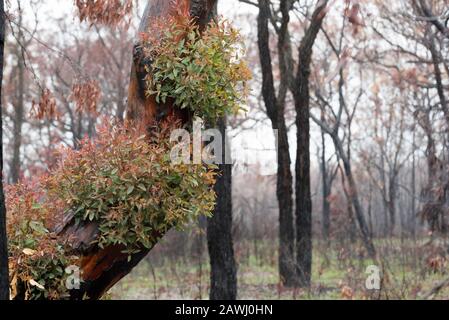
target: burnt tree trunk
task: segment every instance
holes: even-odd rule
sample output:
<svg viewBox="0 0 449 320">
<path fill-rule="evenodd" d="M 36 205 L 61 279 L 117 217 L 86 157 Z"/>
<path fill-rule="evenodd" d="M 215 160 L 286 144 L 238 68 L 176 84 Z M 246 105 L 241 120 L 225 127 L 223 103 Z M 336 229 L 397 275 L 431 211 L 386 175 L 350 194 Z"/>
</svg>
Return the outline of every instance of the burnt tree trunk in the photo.
<svg viewBox="0 0 449 320">
<path fill-rule="evenodd" d="M 74 221 L 73 216 L 68 215 L 63 223 L 59 225 L 56 231 L 61 239 L 70 239 L 74 253 L 80 256 L 80 264 L 82 280 L 81 288 L 70 292 L 71 299 L 99 299 L 115 284 L 126 275 L 147 255 L 150 250 L 142 248 L 140 252 L 131 256 L 130 259 L 121 246 L 111 246 L 101 249 L 93 242 L 98 235 L 98 225 L 94 222 L 84 222 L 78 225 Z M 147 98 L 144 92 L 145 86 L 144 82 L 145 72 L 138 41 L 134 51 L 134 62 L 132 67 L 128 98 L 127 119 L 145 128 L 163 121 L 180 121 L 185 125 L 192 119 L 187 112 L 174 107 L 172 103 L 157 104 L 154 97 Z M 164 17 L 177 14 L 177 9 L 172 6 L 173 2 L 165 0 L 148 0 L 144 15 L 138 33 L 147 32 L 157 32 L 157 30 L 149 30 L 151 21 L 158 17 Z M 190 7 L 190 13 L 200 26 L 204 26 L 212 16 L 216 0 L 180 0 L 177 5 L 184 5 Z M 165 235 L 155 232 L 154 237 L 158 239 Z"/>
<path fill-rule="evenodd" d="M 312 251 L 312 205 L 310 185 L 310 129 L 309 116 L 310 118 L 308 79 L 309 73 L 307 65 L 301 65 L 301 76 L 302 80 L 300 84 L 299 93 L 296 99 L 295 106 L 297 113 L 296 121 L 297 133 L 296 173 L 295 189 L 296 191 L 296 243 L 297 263 L 296 268 L 301 287 L 309 287 L 311 279 Z"/>
<path fill-rule="evenodd" d="M 396 183 L 397 178 L 395 173 L 393 173 L 389 178 L 389 199 L 388 203 L 389 221 L 389 232 L 390 236 L 393 236 L 394 234 L 396 223 L 396 208 L 397 186 L 397 181 Z"/>
<path fill-rule="evenodd" d="M 326 155 L 325 134 L 323 130 L 321 130 L 321 160 L 320 158 L 321 166 L 322 190 L 322 236 L 325 241 L 326 245 L 329 245 L 330 235 L 330 218 L 331 213 L 330 209 L 329 196 L 331 195 L 331 191 L 332 187 L 331 188 L 332 181 L 329 180 L 330 175 L 328 171 L 326 160 Z"/>
<path fill-rule="evenodd" d="M 277 173 L 277 188 L 276 192 L 279 208 L 279 274 L 281 283 L 287 286 L 293 286 L 297 283 L 294 265 L 294 244 L 295 240 L 293 222 L 293 180 L 290 166 L 291 162 L 289 150 L 288 133 L 284 114 L 285 96 L 285 92 L 277 97 L 275 91 L 272 62 L 269 45 L 270 37 L 268 24 L 270 17 L 269 0 L 259 1 L 258 32 L 258 41 L 259 53 L 263 79 L 262 92 L 267 113 L 272 125 L 272 129 L 277 130 L 277 148 L 278 150 L 277 161 L 278 168 Z M 283 27 L 279 35 L 279 42 L 280 54 L 286 47 L 286 43 L 288 37 L 287 30 L 284 26 L 288 26 L 288 12 L 283 15 Z M 281 79 L 281 87 L 289 88 L 284 83 L 288 76 L 287 66 L 284 59 L 280 59 Z"/>
<path fill-rule="evenodd" d="M 17 73 L 18 91 L 16 101 L 14 105 L 13 142 L 13 156 L 11 162 L 11 183 L 14 184 L 18 182 L 20 178 L 21 174 L 21 158 L 22 136 L 22 131 L 24 115 L 24 103 L 25 85 L 24 81 L 25 71 L 25 63 L 22 52 L 22 48 L 18 45 L 16 50 L 17 62 Z M 19 40 L 23 42 L 23 35 L 22 30 L 20 27 L 18 33 Z M 19 17 L 19 24 L 21 27 L 22 16 L 21 14 Z"/>
<path fill-rule="evenodd" d="M 340 139 L 338 133 L 338 126 L 341 124 L 337 121 L 336 125 L 333 129 L 315 117 L 312 117 L 315 123 L 317 123 L 332 139 L 337 154 L 343 165 L 344 173 L 348 187 L 347 194 L 354 210 L 355 218 L 358 224 L 362 239 L 369 256 L 374 260 L 377 260 L 376 250 L 375 249 L 370 230 L 367 225 L 363 211 L 363 208 L 359 198 L 357 185 L 353 175 L 349 155 L 343 146 L 343 143 Z"/>
<path fill-rule="evenodd" d="M 225 152 L 222 155 L 222 163 L 219 167 L 220 173 L 216 182 L 215 189 L 217 196 L 217 201 L 213 217 L 207 220 L 207 238 L 211 269 L 210 279 L 211 283 L 210 290 L 210 300 L 235 300 L 237 297 L 237 270 L 234 255 L 232 233 L 232 164 L 227 164 L 226 158 L 230 151 L 228 148 L 224 148 Z M 226 119 L 221 119 L 218 124 L 218 128 L 222 135 L 222 146 L 226 146 Z"/>
<path fill-rule="evenodd" d="M 4 46 L 5 44 L 5 22 L 4 1 L 2 0 L 0 2 L 0 300 L 9 300 L 9 282 L 8 259 L 6 224 L 6 211 L 3 187 L 3 159 L 2 116 L 2 89 L 1 89 L 3 77 Z"/>
<path fill-rule="evenodd" d="M 377 259 L 376 250 L 373 243 L 370 232 L 363 213 L 363 208 L 361 204 L 358 192 L 358 188 L 352 172 L 352 167 L 350 161 L 345 153 L 341 142 L 337 135 L 331 135 L 336 149 L 339 154 L 340 158 L 343 163 L 344 170 L 349 188 L 348 193 L 354 209 L 355 217 L 356 218 L 364 245 L 370 257 L 375 260 Z"/>
<path fill-rule="evenodd" d="M 281 121 L 278 128 L 278 147 L 277 194 L 276 192 L 279 205 L 279 237 L 280 241 L 279 264 L 279 271 L 282 283 L 289 287 L 297 285 L 297 279 L 295 270 L 294 247 L 295 241 L 293 215 L 293 179 L 291 169 L 291 162 L 288 138 L 288 134 L 285 122 Z"/>
<path fill-rule="evenodd" d="M 298 68 L 296 78 L 296 84 L 292 91 L 295 103 L 297 136 L 296 171 L 295 187 L 296 195 L 296 269 L 298 276 L 300 286 L 309 288 L 311 280 L 312 254 L 312 207 L 310 177 L 310 101 L 309 82 L 310 68 L 312 56 L 312 49 L 326 13 L 325 9 L 327 5 L 327 1 L 320 1 L 318 5 L 315 9 L 309 26 L 301 42 L 299 49 Z"/>
</svg>

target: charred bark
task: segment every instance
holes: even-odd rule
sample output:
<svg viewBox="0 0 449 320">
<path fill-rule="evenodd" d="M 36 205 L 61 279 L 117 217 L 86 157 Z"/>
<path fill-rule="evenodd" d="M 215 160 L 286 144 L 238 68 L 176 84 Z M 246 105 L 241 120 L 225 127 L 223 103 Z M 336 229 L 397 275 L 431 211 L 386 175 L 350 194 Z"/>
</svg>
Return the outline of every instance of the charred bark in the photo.
<svg viewBox="0 0 449 320">
<path fill-rule="evenodd" d="M 219 167 L 220 172 L 215 185 L 215 189 L 217 196 L 217 201 L 213 216 L 207 222 L 207 240 L 210 259 L 211 270 L 210 279 L 211 283 L 210 292 L 210 300 L 235 300 L 237 297 L 237 269 L 234 254 L 232 235 L 232 164 L 227 164 L 226 156 L 231 150 L 227 150 L 222 156 L 222 163 Z M 226 119 L 221 119 L 218 124 L 218 128 L 222 135 L 222 145 L 226 146 Z"/>
<path fill-rule="evenodd" d="M 286 63 L 286 59 L 280 59 L 281 78 L 280 93 L 276 96 L 269 43 L 270 38 L 268 24 L 270 17 L 269 1 L 266 0 L 259 3 L 258 29 L 258 39 L 259 53 L 263 79 L 262 92 L 267 113 L 272 125 L 273 129 L 278 130 L 277 142 L 278 154 L 277 163 L 278 167 L 277 176 L 277 196 L 279 208 L 279 275 L 282 283 L 287 286 L 292 286 L 297 283 L 294 265 L 294 246 L 295 240 L 293 224 L 293 180 L 290 166 L 291 162 L 289 150 L 288 133 L 284 114 L 285 92 L 288 88 L 288 80 L 289 76 Z M 282 29 L 279 33 L 279 43 L 280 53 L 285 50 L 288 39 L 287 28 L 288 24 L 288 10 L 286 1 L 281 1 L 287 12 L 283 16 Z"/>
<path fill-rule="evenodd" d="M 8 259 L 7 234 L 6 233 L 6 211 L 3 187 L 3 148 L 2 111 L 2 93 L 3 67 L 4 56 L 5 36 L 5 20 L 6 18 L 4 10 L 4 1 L 2 0 L 0 2 L 0 175 L 0 247 L 0 300 L 9 300 L 9 282 Z"/>
<path fill-rule="evenodd" d="M 300 286 L 309 288 L 311 279 L 312 255 L 312 206 L 310 182 L 310 100 L 309 83 L 310 67 L 312 56 L 312 49 L 325 16 L 325 9 L 327 5 L 327 1 L 321 1 L 315 9 L 309 26 L 302 40 L 299 48 L 298 69 L 296 77 L 295 85 L 292 91 L 295 103 L 297 136 L 296 171 L 295 187 L 296 195 L 296 269 L 299 279 Z"/>
</svg>

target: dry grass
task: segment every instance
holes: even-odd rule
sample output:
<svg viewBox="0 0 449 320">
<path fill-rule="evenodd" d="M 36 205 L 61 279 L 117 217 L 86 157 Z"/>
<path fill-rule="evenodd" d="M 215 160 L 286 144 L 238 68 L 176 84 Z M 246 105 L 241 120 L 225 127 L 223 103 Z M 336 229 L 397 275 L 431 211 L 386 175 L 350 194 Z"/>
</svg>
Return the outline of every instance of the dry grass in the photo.
<svg viewBox="0 0 449 320">
<path fill-rule="evenodd" d="M 448 247 L 445 243 L 426 245 L 424 240 L 412 240 L 388 239 L 390 240 L 376 240 L 383 271 L 381 290 L 367 290 L 365 286 L 367 266 L 372 265 L 372 261 L 366 258 L 360 245 L 334 245 L 326 249 L 322 243 L 315 243 L 313 266 L 312 286 L 309 290 L 285 288 L 280 285 L 277 270 L 276 244 L 268 241 L 260 245 L 257 258 L 251 251 L 252 244 L 239 244 L 237 247 L 239 299 L 420 299 L 438 283 L 449 276 L 449 263 L 446 255 Z M 209 269 L 206 252 L 203 252 L 204 259 L 193 258 L 190 263 L 184 259 L 155 257 L 151 255 L 130 274 L 110 291 L 109 298 L 114 299 L 208 299 Z M 433 299 L 449 299 L 449 288 L 443 288 Z M 158 264 L 151 264 L 151 260 L 157 260 Z"/>
</svg>

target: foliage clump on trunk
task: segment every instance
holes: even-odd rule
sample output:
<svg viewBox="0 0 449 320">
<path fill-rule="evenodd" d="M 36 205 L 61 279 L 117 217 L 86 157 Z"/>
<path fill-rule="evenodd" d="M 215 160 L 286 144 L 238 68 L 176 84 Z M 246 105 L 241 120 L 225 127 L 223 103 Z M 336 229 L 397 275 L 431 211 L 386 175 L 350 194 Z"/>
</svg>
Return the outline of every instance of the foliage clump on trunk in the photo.
<svg viewBox="0 0 449 320">
<path fill-rule="evenodd" d="M 146 96 L 156 96 L 156 103 L 165 103 L 170 99 L 178 108 L 187 109 L 197 116 L 213 124 L 218 119 L 227 114 L 234 114 L 243 109 L 242 105 L 246 102 L 248 91 L 247 82 L 251 79 L 251 74 L 243 58 L 245 54 L 244 44 L 237 30 L 226 21 L 211 22 L 203 31 L 187 14 L 163 19 L 158 20 L 151 25 L 151 30 L 160 30 L 162 31 L 144 34 L 143 49 L 145 57 L 147 73 L 146 82 Z"/>
<path fill-rule="evenodd" d="M 79 150 L 62 149 L 59 165 L 46 176 L 33 183 L 13 185 L 8 193 L 8 228 L 10 239 L 12 292 L 25 291 L 24 299 L 63 298 L 65 293 L 66 267 L 77 262 L 76 257 L 71 257 L 69 238 L 65 243 L 59 243 L 55 234 L 49 230 L 55 230 L 56 221 L 61 221 L 64 216 L 73 215 L 77 223 L 92 221 L 98 223 L 98 235 L 94 243 L 100 248 L 117 245 L 130 255 L 144 249 L 150 249 L 169 228 L 182 226 L 201 215 L 210 216 L 215 204 L 215 194 L 213 190 L 215 175 L 211 167 L 204 165 L 172 165 L 170 158 L 170 146 L 167 127 L 149 135 L 141 133 L 136 129 L 107 125 L 99 129 L 97 139 L 83 141 Z M 25 286 L 26 290 L 18 290 L 18 286 Z"/>
</svg>

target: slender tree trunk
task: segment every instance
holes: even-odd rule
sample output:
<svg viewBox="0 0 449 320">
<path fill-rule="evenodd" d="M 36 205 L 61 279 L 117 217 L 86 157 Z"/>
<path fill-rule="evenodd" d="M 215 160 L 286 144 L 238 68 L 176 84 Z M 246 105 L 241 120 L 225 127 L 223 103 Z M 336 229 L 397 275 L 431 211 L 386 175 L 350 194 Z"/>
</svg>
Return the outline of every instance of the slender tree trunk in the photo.
<svg viewBox="0 0 449 320">
<path fill-rule="evenodd" d="M 390 227 L 389 211 L 388 197 L 387 199 L 388 194 L 387 189 L 386 175 L 385 162 L 385 154 L 381 153 L 381 173 L 382 188 L 381 193 L 383 204 L 383 214 L 384 226 L 382 234 L 385 238 L 390 232 L 391 228 Z"/>
<path fill-rule="evenodd" d="M 369 189 L 368 194 L 369 192 L 368 206 L 367 210 L 368 216 L 369 222 L 368 220 L 369 233 L 371 237 L 373 237 L 373 233 L 374 231 L 373 226 L 372 207 L 372 185 L 370 182 L 369 187 Z"/>
<path fill-rule="evenodd" d="M 201 300 L 203 299 L 203 289 L 202 291 L 203 284 L 202 282 L 204 253 L 205 241 L 205 235 L 207 223 L 206 217 L 202 216 L 198 219 L 197 225 L 198 229 L 193 242 L 193 246 L 192 250 L 193 256 L 198 268 L 197 274 L 198 282 L 197 280 L 198 290 L 198 299 Z"/>
<path fill-rule="evenodd" d="M 283 284 L 289 287 L 297 284 L 297 280 L 295 271 L 294 248 L 295 241 L 293 219 L 293 180 L 291 170 L 291 161 L 290 156 L 287 130 L 284 121 L 279 122 L 278 137 L 278 160 L 277 183 L 277 188 L 276 192 L 279 206 L 279 241 L 280 245 L 279 250 L 279 273 Z"/>
<path fill-rule="evenodd" d="M 426 134 L 427 139 L 426 152 L 425 151 L 428 172 L 426 185 L 421 192 L 421 196 L 424 202 L 424 205 L 420 213 L 427 221 L 432 231 L 438 231 L 439 227 L 438 222 L 441 205 L 441 194 L 434 191 L 436 186 L 440 187 L 440 161 L 437 156 L 436 145 L 433 135 L 430 117 L 430 110 L 422 117 L 417 119 L 421 121 L 420 125 Z"/>
<path fill-rule="evenodd" d="M 3 68 L 4 56 L 5 34 L 5 22 L 4 1 L 2 0 L 0 2 L 0 300 L 9 300 L 9 282 L 8 259 L 7 234 L 6 233 L 6 211 L 3 187 L 3 151 L 2 106 L 2 92 Z"/>
<path fill-rule="evenodd" d="M 397 194 L 396 181 L 396 177 L 391 177 L 389 180 L 389 199 L 388 203 L 389 221 L 389 233 L 390 237 L 394 235 L 394 232 L 396 224 L 396 200 Z"/>
<path fill-rule="evenodd" d="M 309 93 L 308 78 L 309 76 L 308 65 L 299 65 L 302 70 L 299 92 L 299 96 L 295 99 L 295 104 L 297 115 L 296 119 L 297 135 L 296 174 L 295 188 L 296 190 L 296 235 L 297 273 L 299 278 L 300 286 L 309 288 L 311 279 L 312 253 L 312 205 L 310 185 L 310 126 L 309 119 L 310 115 L 309 104 Z"/>
<path fill-rule="evenodd" d="M 222 160 L 223 164 L 219 166 L 220 173 L 215 186 L 215 190 L 217 194 L 217 202 L 213 217 L 207 220 L 207 238 L 211 268 L 210 282 L 211 280 L 210 293 L 210 300 L 235 300 L 237 297 L 237 271 L 234 253 L 232 235 L 232 164 L 226 164 L 226 155 L 229 155 L 230 150 L 226 147 Z M 219 120 L 219 128 L 222 135 L 222 146 L 227 146 L 226 142 L 226 119 Z"/>
<path fill-rule="evenodd" d="M 363 214 L 363 209 L 359 198 L 357 185 L 353 177 L 352 170 L 351 166 L 349 161 L 344 153 L 343 147 L 337 137 L 334 136 L 333 138 L 335 146 L 336 147 L 342 161 L 349 188 L 349 195 L 354 208 L 355 217 L 358 223 L 364 245 L 368 253 L 371 258 L 376 259 L 376 252 L 365 218 Z"/>
<path fill-rule="evenodd" d="M 416 199 L 415 201 L 416 195 L 416 172 L 415 165 L 416 167 L 415 158 L 416 160 L 415 149 L 412 154 L 412 166 L 411 187 L 411 208 L 410 227 L 410 231 L 413 238 L 415 239 L 416 233 Z M 415 148 L 416 134 L 415 135 L 416 130 L 413 130 L 413 148 Z"/>
<path fill-rule="evenodd" d="M 277 162 L 278 166 L 277 177 L 277 187 L 276 192 L 279 208 L 279 274 L 281 283 L 286 286 L 293 286 L 297 284 L 295 266 L 294 249 L 295 237 L 293 223 L 293 180 L 291 170 L 291 160 L 289 150 L 288 133 L 285 121 L 284 112 L 284 98 L 276 96 L 273 73 L 272 62 L 269 44 L 270 42 L 270 36 L 268 24 L 270 17 L 270 8 L 268 0 L 262 0 L 259 4 L 258 29 L 258 40 L 259 54 L 262 71 L 263 82 L 262 91 L 267 114 L 272 124 L 272 128 L 277 131 L 277 141 L 278 155 Z M 282 71 L 282 85 L 286 91 L 287 89 L 284 82 L 287 76 L 287 71 L 291 73 L 291 70 L 285 70 L 285 61 L 281 60 L 280 66 Z M 279 38 L 288 37 L 282 31 Z M 289 24 L 286 20 L 282 25 Z M 281 44 L 280 49 L 286 49 Z M 283 43 L 282 39 L 278 42 Z"/>
<path fill-rule="evenodd" d="M 298 67 L 295 82 L 292 91 L 295 104 L 296 116 L 297 142 L 297 148 L 295 172 L 296 209 L 295 213 L 296 219 L 296 269 L 298 276 L 300 286 L 305 287 L 310 287 L 311 278 L 312 256 L 312 207 L 310 177 L 310 103 L 309 80 L 312 57 L 312 50 L 326 13 L 325 11 L 328 0 L 319 1 L 312 15 L 309 26 L 307 29 L 299 47 Z"/>
<path fill-rule="evenodd" d="M 443 111 L 446 123 L 445 138 L 446 136 L 446 147 L 449 142 L 449 108 L 444 87 L 442 75 L 440 67 L 440 63 L 442 62 L 440 58 L 440 54 L 437 50 L 434 40 L 435 39 L 432 35 L 428 42 L 428 48 L 431 54 L 433 64 L 434 68 L 434 73 L 437 91 L 440 102 L 441 108 Z"/>
<path fill-rule="evenodd" d="M 354 212 L 352 203 L 351 192 L 347 187 L 346 184 L 345 174 L 342 170 L 341 172 L 342 180 L 342 185 L 346 199 L 347 205 L 348 220 L 349 224 L 347 229 L 349 236 L 350 243 L 354 243 L 356 240 L 356 228 L 357 230 L 356 222 L 354 218 Z"/>
<path fill-rule="evenodd" d="M 17 48 L 18 68 L 18 75 L 17 73 L 18 81 L 18 94 L 16 103 L 14 107 L 13 140 L 13 157 L 11 161 L 11 182 L 14 184 L 18 182 L 20 178 L 21 170 L 21 157 L 22 135 L 22 130 L 24 114 L 24 89 L 25 91 L 24 76 L 25 74 L 23 56 L 21 50 L 21 48 Z M 20 28 L 19 33 L 19 38 L 23 43 L 23 38 L 22 33 Z M 21 25 L 21 17 L 20 19 L 19 26 Z"/>
<path fill-rule="evenodd" d="M 326 151 L 324 131 L 321 131 L 321 143 L 322 147 L 321 154 L 321 164 L 322 186 L 322 234 L 325 241 L 329 244 L 330 230 L 330 204 L 328 200 L 331 192 L 329 183 L 328 179 L 329 175 L 328 170 L 326 163 Z"/>
</svg>

